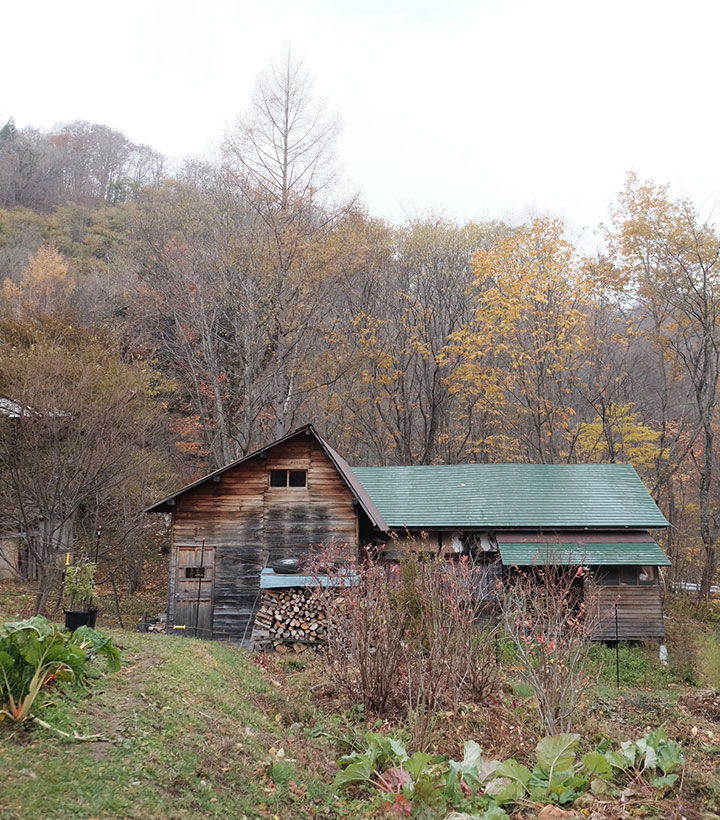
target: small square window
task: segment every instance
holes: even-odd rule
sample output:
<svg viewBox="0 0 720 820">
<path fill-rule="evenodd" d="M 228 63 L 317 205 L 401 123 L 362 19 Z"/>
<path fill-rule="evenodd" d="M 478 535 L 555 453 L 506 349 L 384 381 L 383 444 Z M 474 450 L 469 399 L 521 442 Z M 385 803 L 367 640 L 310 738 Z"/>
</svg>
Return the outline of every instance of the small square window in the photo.
<svg viewBox="0 0 720 820">
<path fill-rule="evenodd" d="M 205 577 L 205 567 L 185 567 L 185 579 L 201 579 Z"/>
<path fill-rule="evenodd" d="M 299 488 L 303 488 L 307 486 L 307 470 L 300 470 L 274 469 L 270 471 L 270 487 Z"/>
</svg>

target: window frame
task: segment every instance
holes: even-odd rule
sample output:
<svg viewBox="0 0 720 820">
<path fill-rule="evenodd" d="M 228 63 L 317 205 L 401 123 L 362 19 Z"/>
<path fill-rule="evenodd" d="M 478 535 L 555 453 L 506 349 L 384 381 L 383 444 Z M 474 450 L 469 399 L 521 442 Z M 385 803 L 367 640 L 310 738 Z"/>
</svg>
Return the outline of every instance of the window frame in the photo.
<svg viewBox="0 0 720 820">
<path fill-rule="evenodd" d="M 308 469 L 283 468 L 268 468 L 268 488 L 273 489 L 306 490 L 308 486 Z M 293 473 L 296 478 L 301 474 L 303 479 L 303 484 L 291 483 Z M 276 483 L 280 476 L 280 474 L 284 474 L 284 483 Z"/>
</svg>

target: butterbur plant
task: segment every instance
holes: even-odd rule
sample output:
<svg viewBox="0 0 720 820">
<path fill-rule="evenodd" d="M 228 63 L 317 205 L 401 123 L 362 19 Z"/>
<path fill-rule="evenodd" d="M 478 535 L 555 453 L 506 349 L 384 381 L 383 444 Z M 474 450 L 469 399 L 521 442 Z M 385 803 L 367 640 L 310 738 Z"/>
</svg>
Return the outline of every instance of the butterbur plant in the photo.
<svg viewBox="0 0 720 820">
<path fill-rule="evenodd" d="M 109 670 L 114 671 L 120 668 L 120 654 L 109 638 L 88 627 L 81 627 L 71 636 L 51 624 L 43 616 L 35 616 L 25 621 L 6 623 L 0 626 L 0 718 L 8 718 L 19 723 L 37 717 L 35 713 L 43 688 L 53 680 L 60 680 L 79 683 L 82 679 L 87 660 L 98 654 L 106 657 Z"/>
<path fill-rule="evenodd" d="M 69 640 L 68 635 L 55 627 L 40 615 L 26 621 L 3 624 L 0 628 L 0 715 L 20 723 L 30 718 L 33 707 L 44 685 L 52 678 L 63 680 L 76 680 L 80 678 L 86 662 L 86 655 L 82 648 Z"/>
<path fill-rule="evenodd" d="M 681 753 L 679 744 L 675 741 L 668 739 L 664 726 L 660 726 L 658 729 L 635 741 L 623 741 L 619 752 L 610 751 L 606 753 L 606 758 L 613 767 L 626 773 L 634 779 L 646 779 L 653 787 L 663 790 L 670 788 L 674 785 L 679 776 L 676 770 L 684 765 L 685 761 Z"/>
<path fill-rule="evenodd" d="M 464 758 L 460 761 L 448 760 L 442 756 L 435 756 L 419 751 L 410 756 L 401 740 L 368 732 L 365 750 L 341 757 L 338 763 L 340 769 L 333 784 L 337 787 L 358 786 L 381 791 L 388 795 L 383 804 L 384 813 L 410 817 L 413 809 L 433 810 L 433 816 L 442 816 L 448 807 L 458 808 L 470 798 L 476 797 L 475 806 L 491 810 L 486 814 L 476 815 L 483 820 L 508 817 L 504 811 L 498 808 L 493 800 L 481 796 L 483 784 L 493 775 L 499 761 L 484 761 L 479 745 L 473 741 L 467 741 L 464 746 Z"/>
<path fill-rule="evenodd" d="M 512 759 L 501 761 L 483 759 L 479 745 L 472 740 L 465 743 L 463 760 L 456 761 L 419 752 L 410 757 L 400 740 L 372 733 L 368 734 L 366 749 L 341 758 L 338 762 L 340 769 L 335 781 L 336 787 L 359 786 L 393 795 L 383 803 L 386 812 L 410 817 L 413 810 L 430 808 L 438 812 L 449 809 L 471 809 L 472 814 L 452 815 L 456 820 L 506 818 L 505 808 L 547 805 L 569 805 L 584 795 L 605 795 L 613 790 L 615 781 L 636 782 L 641 779 L 663 792 L 672 788 L 678 777 L 675 770 L 684 764 L 678 743 L 667 738 L 664 727 L 641 738 L 621 743 L 619 751 L 601 746 L 583 755 L 579 753 L 580 735 L 568 733 L 545 737 L 536 745 L 534 768 Z"/>
</svg>

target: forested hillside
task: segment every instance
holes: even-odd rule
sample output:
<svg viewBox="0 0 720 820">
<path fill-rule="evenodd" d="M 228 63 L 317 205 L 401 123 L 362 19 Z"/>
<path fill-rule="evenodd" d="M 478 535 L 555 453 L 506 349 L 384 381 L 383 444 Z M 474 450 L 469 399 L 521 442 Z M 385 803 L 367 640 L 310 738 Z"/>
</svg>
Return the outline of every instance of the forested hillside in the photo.
<svg viewBox="0 0 720 820">
<path fill-rule="evenodd" d="M 353 464 L 422 464 L 472 461 L 631 462 L 673 524 L 667 543 L 675 577 L 709 586 L 715 581 L 720 513 L 717 386 L 720 351 L 720 235 L 691 202 L 630 174 L 601 231 L 603 253 L 590 257 L 574 246 L 561 223 L 546 217 L 509 225 L 501 219 L 459 224 L 449 215 L 423 214 L 392 225 L 368 212 L 343 176 L 337 150 L 338 122 L 318 101 L 303 66 L 288 55 L 259 78 L 250 108 L 223 137 L 219 154 L 170 167 L 158 153 L 103 125 L 74 121 L 44 132 L 0 122 L 0 369 L 3 531 L 31 533 L 38 574 L 50 571 L 52 552 L 77 544 L 93 549 L 99 532 L 132 584 L 139 580 L 140 544 L 148 544 L 158 525 L 139 512 L 151 499 L 309 422 Z"/>
</svg>

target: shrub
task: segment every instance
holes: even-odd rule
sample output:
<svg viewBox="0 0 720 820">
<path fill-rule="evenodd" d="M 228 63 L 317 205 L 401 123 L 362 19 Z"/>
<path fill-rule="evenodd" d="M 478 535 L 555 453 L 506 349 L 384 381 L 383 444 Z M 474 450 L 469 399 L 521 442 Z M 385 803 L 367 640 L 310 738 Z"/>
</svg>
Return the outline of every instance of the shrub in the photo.
<svg viewBox="0 0 720 820">
<path fill-rule="evenodd" d="M 593 682 L 584 672 L 593 637 L 599 625 L 600 613 L 593 587 L 586 583 L 584 589 L 578 582 L 584 572 L 580 569 L 545 564 L 529 572 L 517 571 L 505 584 L 502 596 L 502 614 L 505 630 L 514 643 L 519 663 L 517 674 L 534 691 L 540 718 L 548 735 L 570 731 L 576 709 L 583 695 Z"/>
<path fill-rule="evenodd" d="M 354 564 L 338 567 L 330 553 L 324 552 L 314 565 L 313 571 L 329 575 L 333 582 L 333 587 L 318 587 L 316 593 L 320 597 L 328 617 L 328 630 L 326 659 L 330 676 L 336 685 L 347 693 L 352 701 L 362 703 L 368 712 L 381 712 L 385 710 L 396 690 L 402 653 L 403 621 L 397 617 L 384 567 L 370 558 L 364 567 Z"/>
<path fill-rule="evenodd" d="M 319 574 L 329 574 L 334 586 L 317 588 L 329 616 L 327 658 L 330 676 L 354 701 L 362 703 L 368 712 L 378 713 L 397 706 L 406 708 L 413 718 L 419 733 L 424 734 L 431 713 L 439 709 L 452 710 L 461 702 L 483 702 L 495 691 L 497 683 L 493 630 L 479 628 L 477 623 L 481 605 L 478 589 L 482 586 L 482 570 L 466 557 L 456 562 L 407 550 L 399 564 L 387 565 L 375 554 L 369 551 L 363 565 L 344 562 L 340 569 L 327 551 L 313 558 L 313 571 Z M 422 736 L 415 740 L 422 747 Z"/>
<path fill-rule="evenodd" d="M 65 591 L 70 600 L 69 608 L 83 611 L 87 611 L 93 608 L 95 601 L 95 584 L 96 564 L 88 561 L 83 561 L 67 567 L 65 573 Z"/>
</svg>

